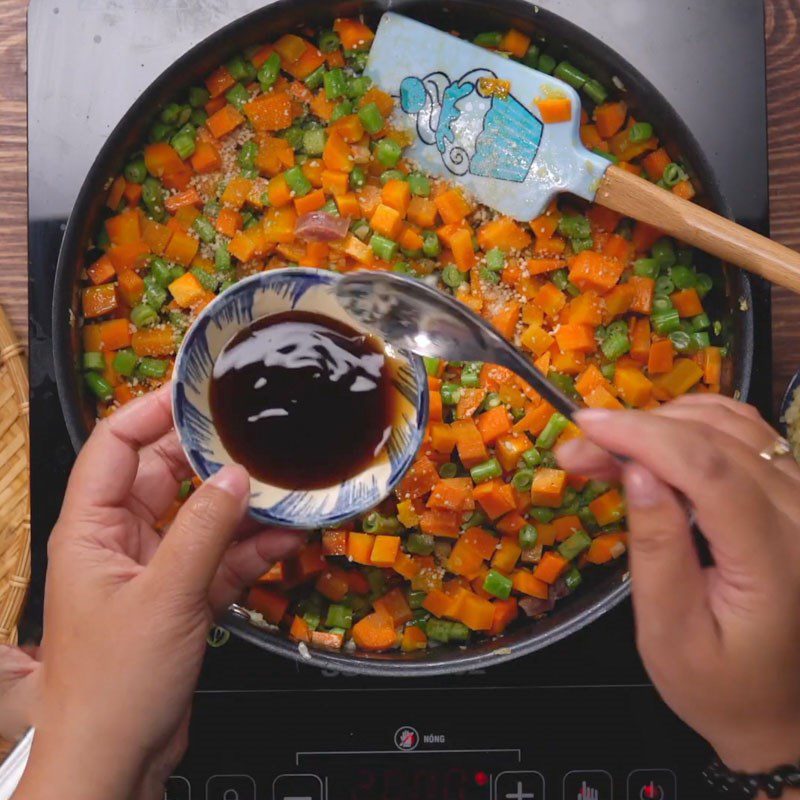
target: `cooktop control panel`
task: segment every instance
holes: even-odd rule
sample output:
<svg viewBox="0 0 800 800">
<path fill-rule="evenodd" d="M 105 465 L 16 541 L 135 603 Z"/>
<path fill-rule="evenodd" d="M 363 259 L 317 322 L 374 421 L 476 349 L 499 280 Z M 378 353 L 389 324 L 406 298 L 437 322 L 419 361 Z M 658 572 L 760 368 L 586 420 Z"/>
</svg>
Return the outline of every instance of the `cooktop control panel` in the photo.
<svg viewBox="0 0 800 800">
<path fill-rule="evenodd" d="M 478 688 L 453 686 L 373 688 L 368 680 L 340 677 L 341 687 L 319 692 L 201 692 L 196 699 L 195 717 L 205 720 L 203 727 L 192 730 L 190 753 L 167 785 L 167 800 L 486 800 L 669 800 L 702 797 L 701 770 L 709 756 L 703 744 L 666 709 L 648 684 L 620 686 L 526 686 Z"/>
</svg>

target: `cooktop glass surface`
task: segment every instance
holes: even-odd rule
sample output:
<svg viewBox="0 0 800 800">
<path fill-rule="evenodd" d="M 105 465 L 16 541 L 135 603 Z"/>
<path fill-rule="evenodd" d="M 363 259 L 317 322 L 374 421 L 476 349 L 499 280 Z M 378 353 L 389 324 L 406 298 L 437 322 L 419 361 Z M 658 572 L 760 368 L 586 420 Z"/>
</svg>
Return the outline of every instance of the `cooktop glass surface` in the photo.
<svg viewBox="0 0 800 800">
<path fill-rule="evenodd" d="M 635 651 L 630 605 L 626 602 L 584 630 L 530 657 L 464 675 L 404 681 L 346 676 L 284 661 L 233 637 L 222 648 L 210 649 L 196 700 L 189 753 L 168 786 L 168 798 L 319 800 L 339 798 L 488 798 L 513 800 L 702 797 L 698 773 L 708 755 L 704 744 L 664 707 L 648 680 Z M 30 329 L 34 581 L 22 634 L 35 638 L 39 632 L 46 538 L 57 514 L 73 453 L 63 422 L 54 383 L 50 335 L 53 274 L 64 224 L 83 179 L 105 138 L 139 93 L 173 60 L 213 31 L 265 3 L 245 0 L 32 0 L 29 11 Z M 539 4 L 579 24 L 617 50 L 661 90 L 698 139 L 738 220 L 763 231 L 767 223 L 767 190 L 763 7 L 761 0 L 686 0 L 680 4 L 655 0 L 619 0 L 610 6 L 590 0 L 544 0 Z M 769 386 L 769 295 L 758 282 L 754 287 L 757 348 L 754 401 L 765 405 Z"/>
</svg>

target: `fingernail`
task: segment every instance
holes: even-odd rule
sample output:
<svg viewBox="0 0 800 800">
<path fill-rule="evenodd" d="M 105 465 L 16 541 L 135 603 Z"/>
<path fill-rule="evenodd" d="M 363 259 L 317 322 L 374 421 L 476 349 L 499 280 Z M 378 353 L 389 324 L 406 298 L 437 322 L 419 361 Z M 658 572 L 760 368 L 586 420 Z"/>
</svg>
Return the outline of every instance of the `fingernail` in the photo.
<svg viewBox="0 0 800 800">
<path fill-rule="evenodd" d="M 659 481 L 654 477 L 650 471 L 638 464 L 632 464 L 625 467 L 624 480 L 626 502 L 630 508 L 639 509 L 652 508 L 660 503 L 662 496 L 662 487 Z"/>
<path fill-rule="evenodd" d="M 249 497 L 249 475 L 246 469 L 238 464 L 225 466 L 212 476 L 206 483 L 231 495 L 238 499 Z"/>
<path fill-rule="evenodd" d="M 615 412 L 604 409 L 583 409 L 575 413 L 575 420 L 579 427 L 583 425 L 600 425 L 609 421 Z"/>
</svg>

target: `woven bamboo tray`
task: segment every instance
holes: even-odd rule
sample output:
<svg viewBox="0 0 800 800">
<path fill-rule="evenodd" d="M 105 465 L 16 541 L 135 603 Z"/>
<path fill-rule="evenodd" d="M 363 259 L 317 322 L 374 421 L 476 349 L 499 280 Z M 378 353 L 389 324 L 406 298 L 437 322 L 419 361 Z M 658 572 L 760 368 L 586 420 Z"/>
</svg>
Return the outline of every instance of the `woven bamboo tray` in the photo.
<svg viewBox="0 0 800 800">
<path fill-rule="evenodd" d="M 22 611 L 30 578 L 30 530 L 28 402 L 29 386 L 23 346 L 18 343 L 5 314 L 0 307 L 0 644 L 17 644 L 17 624 Z"/>
</svg>

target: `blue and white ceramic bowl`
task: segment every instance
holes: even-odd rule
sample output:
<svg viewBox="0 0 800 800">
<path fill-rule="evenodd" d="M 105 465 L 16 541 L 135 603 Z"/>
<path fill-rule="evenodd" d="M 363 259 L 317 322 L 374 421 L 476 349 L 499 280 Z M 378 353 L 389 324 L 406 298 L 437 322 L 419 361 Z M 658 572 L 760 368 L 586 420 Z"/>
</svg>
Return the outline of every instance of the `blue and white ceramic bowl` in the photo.
<svg viewBox="0 0 800 800">
<path fill-rule="evenodd" d="M 205 308 L 185 337 L 175 365 L 172 400 L 176 430 L 192 467 L 203 480 L 233 461 L 225 449 L 212 422 L 209 398 L 210 382 L 215 360 L 231 338 L 258 318 L 294 309 L 322 314 L 345 322 L 358 330 L 366 330 L 346 314 L 335 296 L 334 289 L 338 276 L 333 272 L 304 268 L 288 268 L 258 274 L 238 282 Z M 387 497 L 413 461 L 422 441 L 428 418 L 428 386 L 426 373 L 422 359 L 412 353 L 395 352 L 396 371 L 392 383 L 398 395 L 393 431 L 386 445 L 372 464 L 359 474 L 340 484 L 313 490 L 288 490 L 251 478 L 250 515 L 267 525 L 307 529 L 332 527 L 371 508 Z"/>
</svg>

